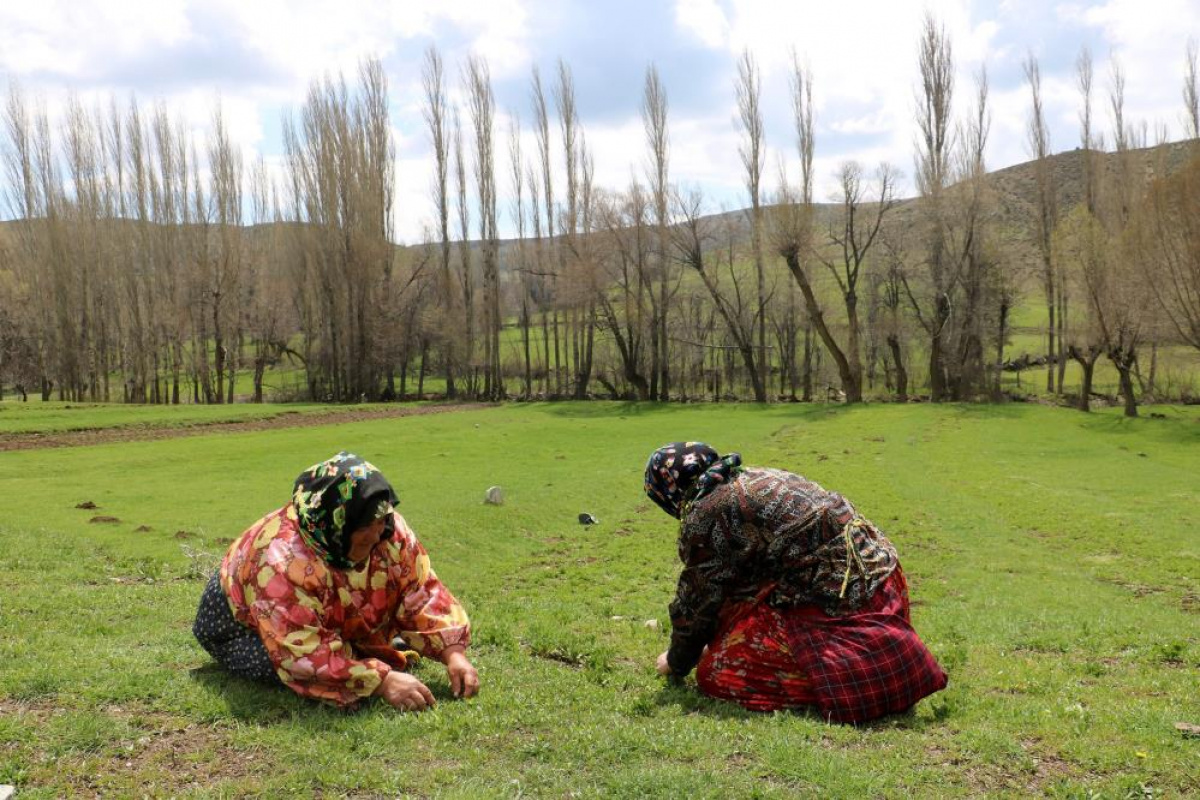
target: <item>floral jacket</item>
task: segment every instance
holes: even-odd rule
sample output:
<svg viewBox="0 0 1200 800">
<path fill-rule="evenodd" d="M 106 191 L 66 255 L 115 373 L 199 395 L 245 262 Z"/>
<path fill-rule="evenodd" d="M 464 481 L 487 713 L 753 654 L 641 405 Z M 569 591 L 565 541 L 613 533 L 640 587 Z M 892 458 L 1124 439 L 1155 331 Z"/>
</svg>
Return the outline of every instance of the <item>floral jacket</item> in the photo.
<svg viewBox="0 0 1200 800">
<path fill-rule="evenodd" d="M 427 553 L 402 517 L 394 514 L 394 536 L 377 547 L 365 564 L 355 569 L 333 569 L 303 541 L 298 530 L 295 509 L 290 503 L 257 521 L 231 545 L 220 567 L 221 583 L 236 619 L 259 633 L 282 682 L 300 694 L 347 706 L 371 694 L 392 669 L 404 669 L 412 656 L 392 648 L 392 639 L 398 635 L 413 649 L 436 659 L 446 647 L 469 644 L 470 624 L 464 609 L 434 574 Z"/>
</svg>

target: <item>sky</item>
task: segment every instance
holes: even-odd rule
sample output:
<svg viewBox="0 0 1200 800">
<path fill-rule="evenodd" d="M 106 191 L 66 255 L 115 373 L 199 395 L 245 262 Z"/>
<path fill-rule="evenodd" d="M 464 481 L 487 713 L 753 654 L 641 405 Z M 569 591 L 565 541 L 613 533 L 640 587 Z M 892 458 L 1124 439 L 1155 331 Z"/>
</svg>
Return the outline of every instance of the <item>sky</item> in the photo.
<svg viewBox="0 0 1200 800">
<path fill-rule="evenodd" d="M 0 0 L 0 75 L 43 100 L 53 119 L 61 115 L 71 92 L 88 104 L 135 95 L 142 103 L 164 102 L 203 142 L 216 99 L 248 165 L 261 155 L 272 169 L 280 170 L 282 118 L 300 111 L 310 82 L 341 72 L 352 79 L 362 58 L 378 57 L 388 76 L 397 158 L 395 232 L 401 242 L 417 242 L 432 218 L 432 153 L 421 112 L 421 66 L 426 48 L 435 44 L 446 62 L 452 101 L 460 100 L 459 67 L 471 53 L 488 60 L 495 88 L 497 152 L 506 154 L 509 126 L 530 120 L 529 83 L 533 66 L 551 78 L 561 57 L 571 68 L 583 132 L 594 156 L 596 184 L 617 191 L 645 173 L 646 149 L 639 108 L 645 72 L 653 63 L 668 94 L 672 182 L 703 190 L 712 211 L 747 206 L 734 87 L 737 60 L 747 49 L 760 65 L 767 159 L 766 188 L 776 186 L 779 163 L 797 172 L 788 80 L 792 50 L 811 68 L 816 113 L 815 172 L 817 200 L 830 199 L 840 163 L 853 158 L 867 167 L 890 162 L 906 176 L 900 188 L 910 194 L 915 132 L 916 52 L 924 13 L 931 12 L 951 37 L 956 65 L 956 111 L 968 113 L 975 76 L 986 65 L 991 88 L 992 127 L 986 161 L 992 170 L 1029 160 L 1025 136 L 1030 100 L 1021 65 L 1030 53 L 1040 61 L 1052 150 L 1070 150 L 1078 145 L 1078 97 L 1074 81 L 1074 61 L 1084 45 L 1094 54 L 1097 90 L 1106 91 L 1111 58 L 1118 59 L 1126 77 L 1126 118 L 1177 139 L 1184 135 L 1182 90 L 1187 42 L 1200 37 L 1200 0 L 843 0 L 836 2 L 805 0 L 346 0 L 325 3 L 312 0 Z M 511 231 L 507 163 L 497 163 L 503 233 Z M 1107 129 L 1110 117 L 1097 96 L 1097 123 Z"/>
</svg>

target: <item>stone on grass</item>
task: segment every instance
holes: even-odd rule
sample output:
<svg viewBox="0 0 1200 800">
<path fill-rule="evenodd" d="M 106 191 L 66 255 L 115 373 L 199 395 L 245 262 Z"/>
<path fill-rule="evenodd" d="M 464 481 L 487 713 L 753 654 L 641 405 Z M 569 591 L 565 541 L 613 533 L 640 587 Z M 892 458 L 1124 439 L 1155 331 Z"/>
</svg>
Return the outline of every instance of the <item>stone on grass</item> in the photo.
<svg viewBox="0 0 1200 800">
<path fill-rule="evenodd" d="M 502 505 L 504 502 L 504 493 L 502 487 L 498 486 L 491 486 L 486 492 L 484 500 L 485 504 L 496 505 Z"/>
<path fill-rule="evenodd" d="M 651 619 L 647 620 L 643 623 L 644 627 L 650 630 L 659 630 L 659 623 L 657 619 Z"/>
<path fill-rule="evenodd" d="M 12 798 L 15 792 L 15 787 L 11 785 L 0 785 L 0 800 L 8 800 Z"/>
</svg>

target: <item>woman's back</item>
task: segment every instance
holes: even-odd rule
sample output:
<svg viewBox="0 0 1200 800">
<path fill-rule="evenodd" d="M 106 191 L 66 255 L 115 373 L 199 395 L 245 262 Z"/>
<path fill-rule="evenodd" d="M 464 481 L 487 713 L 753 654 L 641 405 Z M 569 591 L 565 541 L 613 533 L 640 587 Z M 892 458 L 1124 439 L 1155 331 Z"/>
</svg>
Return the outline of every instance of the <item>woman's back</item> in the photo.
<svg viewBox="0 0 1200 800">
<path fill-rule="evenodd" d="M 857 514 L 852 504 L 838 493 L 829 491 L 800 475 L 775 469 L 753 467 L 742 470 L 734 480 L 715 489 L 688 509 L 681 528 L 680 555 L 686 564 L 718 562 L 728 571 L 727 596 L 758 595 L 767 585 L 775 586 L 766 599 L 774 605 L 786 606 L 815 603 L 832 614 L 854 611 L 891 573 L 898 562 L 894 547 L 882 533 Z"/>
</svg>

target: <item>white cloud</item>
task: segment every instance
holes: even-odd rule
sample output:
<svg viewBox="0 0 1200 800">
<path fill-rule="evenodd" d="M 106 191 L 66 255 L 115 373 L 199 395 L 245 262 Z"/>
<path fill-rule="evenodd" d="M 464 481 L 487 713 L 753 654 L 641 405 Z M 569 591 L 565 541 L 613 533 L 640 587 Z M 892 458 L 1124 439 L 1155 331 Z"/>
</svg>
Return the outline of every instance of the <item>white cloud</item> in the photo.
<svg viewBox="0 0 1200 800">
<path fill-rule="evenodd" d="M 1043 49 L 1044 60 L 1043 91 L 1055 150 L 1076 146 L 1078 98 L 1061 50 L 1096 42 L 1097 116 L 1106 125 L 1100 93 L 1106 87 L 1108 49 L 1118 52 L 1125 69 L 1128 115 L 1132 120 L 1167 121 L 1178 136 L 1183 53 L 1187 35 L 1200 35 L 1200 2 L 1190 0 L 1075 0 L 1049 8 L 1034 0 L 862 0 L 851 3 L 781 3 L 776 0 L 673 0 L 675 30 L 661 31 L 664 42 L 679 36 L 709 51 L 714 63 L 728 64 L 748 46 L 761 67 L 769 149 L 765 184 L 775 186 L 777 153 L 795 159 L 786 79 L 793 49 L 812 66 L 817 112 L 817 194 L 825 197 L 840 161 L 852 157 L 869 166 L 886 160 L 911 173 L 916 53 L 925 8 L 943 24 L 955 47 L 959 111 L 971 103 L 973 74 L 985 60 L 993 70 L 993 127 L 988 162 L 997 168 L 1024 160 L 1028 95 L 1017 65 L 1027 46 Z M 469 50 L 487 58 L 496 82 L 526 76 L 531 63 L 562 53 L 571 61 L 570 43 L 535 38 L 539 31 L 556 29 L 540 2 L 555 3 L 554 14 L 571 15 L 569 0 L 423 0 L 320 2 L 316 0 L 133 0 L 109 3 L 44 0 L 38 3 L 0 3 L 0 69 L 45 95 L 52 115 L 59 115 L 72 85 L 89 105 L 136 90 L 145 105 L 161 100 L 201 138 L 208 129 L 218 84 L 232 137 L 245 149 L 247 165 L 260 153 L 279 153 L 274 117 L 280 109 L 299 110 L 312 79 L 340 71 L 352 77 L 364 55 L 410 64 L 431 39 L 443 49 L 452 96 L 457 90 L 457 63 Z M 726 84 L 713 87 L 706 108 L 688 115 L 672 109 L 672 178 L 704 187 L 715 201 L 744 201 L 730 66 Z M 428 191 L 432 165 L 420 109 L 419 70 L 405 69 L 389 74 L 397 152 L 397 235 L 415 241 L 432 213 Z M 603 123 L 582 119 L 595 159 L 597 184 L 619 190 L 643 170 L 646 149 L 638 109 L 640 85 L 627 86 L 628 111 Z M 507 218 L 507 118 L 498 115 L 496 133 L 501 201 Z M 177 53 L 190 53 L 193 63 L 171 61 Z M 629 57 L 614 45 L 611 59 Z M 556 170 L 562 160 L 555 142 Z"/>
<path fill-rule="evenodd" d="M 1109 0 L 1074 10 L 1079 22 L 1098 30 L 1120 63 L 1125 75 L 1126 116 L 1138 126 L 1144 122 L 1153 129 L 1165 123 L 1172 138 L 1182 136 L 1181 118 L 1183 111 L 1181 96 L 1187 38 L 1200 36 L 1200 4 L 1193 0 L 1156 0 L 1151 4 L 1141 0 Z M 1096 52 L 1096 85 L 1100 92 L 1108 92 L 1110 73 L 1108 53 Z M 1107 115 L 1100 118 L 1108 123 Z"/>
<path fill-rule="evenodd" d="M 675 19 L 678 26 L 694 35 L 705 45 L 717 49 L 727 44 L 729 33 L 729 23 L 716 0 L 677 0 L 675 7 Z"/>
</svg>

